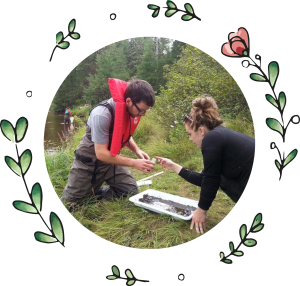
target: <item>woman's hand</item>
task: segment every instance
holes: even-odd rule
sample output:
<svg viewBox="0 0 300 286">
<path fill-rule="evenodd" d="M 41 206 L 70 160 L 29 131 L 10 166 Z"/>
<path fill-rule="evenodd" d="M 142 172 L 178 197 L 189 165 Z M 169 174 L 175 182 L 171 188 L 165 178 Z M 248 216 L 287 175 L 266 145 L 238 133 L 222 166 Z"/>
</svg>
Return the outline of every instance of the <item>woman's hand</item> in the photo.
<svg viewBox="0 0 300 286">
<path fill-rule="evenodd" d="M 163 168 L 168 168 L 166 169 L 172 170 L 173 166 L 174 168 L 175 163 L 171 160 L 169 159 L 156 156 L 157 157 L 155 157 Z"/>
<path fill-rule="evenodd" d="M 203 234 L 206 230 L 206 225 L 207 211 L 202 209 L 198 207 L 196 211 L 192 211 L 193 215 L 191 224 L 190 229 L 192 230 L 195 224 L 195 229 L 197 233 L 199 233 Z"/>
<path fill-rule="evenodd" d="M 173 171 L 177 173 L 179 173 L 182 168 L 183 167 L 175 163 L 171 160 L 169 159 L 156 156 L 155 158 L 157 159 L 162 167 Z"/>
<path fill-rule="evenodd" d="M 148 154 L 143 151 L 139 149 L 135 152 L 137 156 L 141 159 L 143 159 L 150 160 L 150 156 L 149 158 Z"/>
</svg>

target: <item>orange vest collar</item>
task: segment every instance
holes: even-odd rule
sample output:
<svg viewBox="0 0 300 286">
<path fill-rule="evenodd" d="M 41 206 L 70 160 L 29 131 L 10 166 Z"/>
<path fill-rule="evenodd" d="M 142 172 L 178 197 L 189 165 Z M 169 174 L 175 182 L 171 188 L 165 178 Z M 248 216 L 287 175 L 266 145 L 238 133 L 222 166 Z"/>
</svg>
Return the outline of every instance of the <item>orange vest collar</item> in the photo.
<svg viewBox="0 0 300 286">
<path fill-rule="evenodd" d="M 126 108 L 125 100 L 124 96 L 128 83 L 118 79 L 109 78 L 108 84 L 113 99 L 116 103 L 115 116 L 113 133 L 111 146 L 110 149 L 111 154 L 114 156 L 118 155 L 121 149 L 128 145 L 128 143 L 124 144 L 128 139 L 134 132 L 137 127 L 140 120 L 140 117 L 133 118 L 128 115 Z"/>
</svg>

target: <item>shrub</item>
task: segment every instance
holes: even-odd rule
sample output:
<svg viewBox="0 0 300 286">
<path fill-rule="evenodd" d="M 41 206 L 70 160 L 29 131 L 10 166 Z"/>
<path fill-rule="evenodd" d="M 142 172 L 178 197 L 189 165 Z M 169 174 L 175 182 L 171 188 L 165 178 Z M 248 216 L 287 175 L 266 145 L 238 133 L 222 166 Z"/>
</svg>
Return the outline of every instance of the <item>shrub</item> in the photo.
<svg viewBox="0 0 300 286">
<path fill-rule="evenodd" d="M 226 70 L 221 65 L 208 55 L 198 49 L 188 45 L 183 51 L 182 56 L 176 63 L 171 66 L 165 66 L 165 71 L 164 75 L 167 80 L 166 85 L 160 89 L 160 96 L 157 96 L 157 110 L 162 116 L 162 124 L 173 125 L 175 121 L 181 121 L 185 114 L 190 111 L 192 100 L 205 94 L 211 95 L 217 102 L 219 108 L 225 108 L 233 114 L 249 110 L 247 103 L 240 89 L 234 80 Z"/>
<path fill-rule="evenodd" d="M 87 121 L 89 114 L 90 110 L 90 106 L 84 106 L 81 108 L 82 107 L 77 107 L 71 110 L 73 116 L 83 117 L 85 121 L 86 119 Z"/>
<path fill-rule="evenodd" d="M 81 127 L 85 125 L 84 121 L 82 119 L 75 115 L 74 118 L 74 123 L 76 127 L 76 128 Z"/>
<path fill-rule="evenodd" d="M 245 134 L 249 136 L 254 137 L 255 136 L 254 132 L 254 128 L 252 120 L 248 118 L 242 113 L 239 114 L 235 117 L 237 118 L 225 120 L 224 126 L 235 131 Z"/>
<path fill-rule="evenodd" d="M 135 131 L 133 138 L 137 144 L 141 144 L 143 145 L 155 138 L 163 138 L 166 136 L 166 132 L 158 122 L 155 114 L 151 112 L 144 117 L 142 117 L 138 127 Z"/>
</svg>

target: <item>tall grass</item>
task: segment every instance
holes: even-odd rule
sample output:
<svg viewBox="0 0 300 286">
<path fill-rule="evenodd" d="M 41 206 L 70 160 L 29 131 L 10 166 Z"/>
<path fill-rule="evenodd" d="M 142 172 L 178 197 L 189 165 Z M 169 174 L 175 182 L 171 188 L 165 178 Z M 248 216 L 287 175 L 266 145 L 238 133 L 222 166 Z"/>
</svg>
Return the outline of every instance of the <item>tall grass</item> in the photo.
<svg viewBox="0 0 300 286">
<path fill-rule="evenodd" d="M 151 111 L 147 113 L 147 116 L 141 118 L 140 122 L 134 134 L 134 139 L 139 145 L 143 145 L 147 144 L 147 145 L 151 142 L 156 140 L 156 138 L 162 137 L 162 138 L 166 136 L 167 132 L 161 125 L 157 124 L 157 119 L 155 114 Z"/>
<path fill-rule="evenodd" d="M 92 198 L 88 204 L 82 204 L 75 210 L 71 212 L 74 217 L 87 228 L 103 238 L 118 244 L 138 248 L 163 248 L 173 246 L 187 242 L 198 237 L 200 235 L 189 229 L 190 222 L 175 220 L 169 216 L 156 214 L 135 206 L 128 199 L 111 201 L 97 201 Z M 160 125 L 154 115 L 150 113 L 143 117 L 134 135 L 134 139 L 144 152 L 148 153 L 150 157 L 161 156 L 169 158 L 187 168 L 200 172 L 203 168 L 203 164 L 201 152 L 188 138 L 182 125 L 178 125 L 168 130 Z M 74 157 L 73 153 L 85 131 L 85 127 L 80 127 L 68 144 L 52 155 L 45 153 L 47 167 L 53 186 L 60 197 L 64 188 Z M 152 187 L 140 187 L 140 191 L 150 188 L 196 200 L 199 199 L 200 188 L 189 183 L 184 180 L 174 172 L 164 169 L 165 173 L 152 179 Z M 208 231 L 221 221 L 235 205 L 223 192 L 219 191 L 209 211 L 209 217 L 207 222 Z M 226 120 L 225 125 L 229 128 L 249 135 L 254 137 L 253 125 L 244 118 Z M 147 177 L 147 174 L 131 169 L 133 175 L 136 180 Z M 136 156 L 128 148 L 122 150 L 121 155 L 136 158 Z M 164 170 L 160 165 L 156 165 L 154 173 Z"/>
<path fill-rule="evenodd" d="M 71 110 L 72 116 L 73 116 L 77 115 L 76 116 L 84 118 L 85 121 L 87 121 L 91 107 L 89 106 L 78 106 Z"/>
</svg>

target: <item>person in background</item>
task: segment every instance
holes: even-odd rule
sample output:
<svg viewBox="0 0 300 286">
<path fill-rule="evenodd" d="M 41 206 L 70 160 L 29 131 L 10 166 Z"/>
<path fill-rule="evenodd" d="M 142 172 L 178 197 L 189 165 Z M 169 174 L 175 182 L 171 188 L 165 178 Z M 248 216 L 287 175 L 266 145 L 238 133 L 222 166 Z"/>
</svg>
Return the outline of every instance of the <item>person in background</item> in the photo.
<svg viewBox="0 0 300 286">
<path fill-rule="evenodd" d="M 217 104 L 213 98 L 207 96 L 193 99 L 191 113 L 184 118 L 186 132 L 188 133 L 189 139 L 201 149 L 203 157 L 204 168 L 201 173 L 191 171 L 175 163 L 169 159 L 160 157 L 156 157 L 162 166 L 179 174 L 182 178 L 195 185 L 201 187 L 200 197 L 197 210 L 193 213 L 191 225 L 191 230 L 195 226 L 196 232 L 203 234 L 206 228 L 206 224 L 207 212 L 216 196 L 219 187 L 235 202 L 239 200 L 246 186 L 251 173 L 254 158 L 255 146 L 255 140 L 251 137 L 224 127 Z"/>
<path fill-rule="evenodd" d="M 68 107 L 65 109 L 64 120 L 64 124 L 70 124 L 70 118 L 71 114 L 70 107 Z"/>
</svg>

